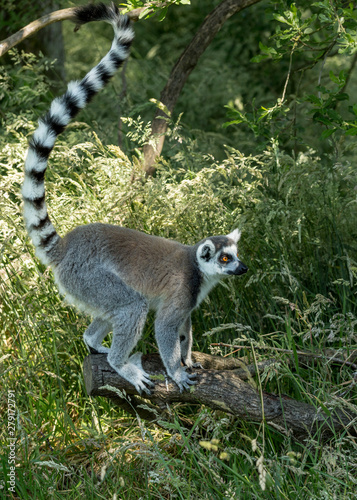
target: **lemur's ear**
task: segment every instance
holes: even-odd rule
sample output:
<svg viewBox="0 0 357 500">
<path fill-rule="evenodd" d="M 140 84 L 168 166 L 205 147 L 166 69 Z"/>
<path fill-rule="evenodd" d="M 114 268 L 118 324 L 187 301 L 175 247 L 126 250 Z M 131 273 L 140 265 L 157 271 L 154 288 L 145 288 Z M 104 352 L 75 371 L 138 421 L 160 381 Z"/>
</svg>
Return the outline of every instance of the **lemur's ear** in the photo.
<svg viewBox="0 0 357 500">
<path fill-rule="evenodd" d="M 197 251 L 197 255 L 198 259 L 201 259 L 205 261 L 208 261 L 214 256 L 215 252 L 215 247 L 212 241 L 208 239 L 205 242 L 200 245 Z"/>
<path fill-rule="evenodd" d="M 241 235 L 241 233 L 239 229 L 237 228 L 232 231 L 232 232 L 227 235 L 227 237 L 233 240 L 236 245 L 240 239 Z"/>
</svg>

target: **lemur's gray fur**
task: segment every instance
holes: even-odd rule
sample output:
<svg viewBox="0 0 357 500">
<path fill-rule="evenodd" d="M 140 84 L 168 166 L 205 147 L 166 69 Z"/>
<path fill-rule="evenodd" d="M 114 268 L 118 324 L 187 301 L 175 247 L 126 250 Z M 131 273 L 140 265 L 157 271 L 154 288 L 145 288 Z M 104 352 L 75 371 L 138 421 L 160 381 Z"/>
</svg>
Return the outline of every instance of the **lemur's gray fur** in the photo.
<svg viewBox="0 0 357 500">
<path fill-rule="evenodd" d="M 219 280 L 227 275 L 237 275 L 245 273 L 248 269 L 237 257 L 237 244 L 241 234 L 237 228 L 226 236 L 215 236 L 206 238 L 193 246 L 187 246 L 171 240 L 145 234 L 131 229 L 99 223 L 78 227 L 63 237 L 59 236 L 49 218 L 45 201 L 44 179 L 48 158 L 58 135 L 62 132 L 69 122 L 107 82 L 128 55 L 134 35 L 127 17 L 120 16 L 118 10 L 114 5 L 99 4 L 80 7 L 76 10 L 76 19 L 79 24 L 97 20 L 104 20 L 112 24 L 115 35 L 110 51 L 81 81 L 71 82 L 65 94 L 52 102 L 49 112 L 39 121 L 39 125 L 30 142 L 25 165 L 25 177 L 22 189 L 26 227 L 36 249 L 36 254 L 44 264 L 51 266 L 61 293 L 65 294 L 67 300 L 93 316 L 94 320 L 84 333 L 84 340 L 90 352 L 107 353 L 109 364 L 123 377 L 132 383 L 139 392 L 144 391 L 149 393 L 153 383 L 141 364 L 141 352 L 128 357 L 141 336 L 149 308 L 156 310 L 155 331 L 160 354 L 168 374 L 177 384 L 181 391 L 196 383 L 194 374 L 190 374 L 185 370 L 194 366 L 191 357 L 192 335 L 190 313 L 200 303 Z M 102 347 L 102 341 L 110 331 L 114 331 L 110 349 Z"/>
</svg>

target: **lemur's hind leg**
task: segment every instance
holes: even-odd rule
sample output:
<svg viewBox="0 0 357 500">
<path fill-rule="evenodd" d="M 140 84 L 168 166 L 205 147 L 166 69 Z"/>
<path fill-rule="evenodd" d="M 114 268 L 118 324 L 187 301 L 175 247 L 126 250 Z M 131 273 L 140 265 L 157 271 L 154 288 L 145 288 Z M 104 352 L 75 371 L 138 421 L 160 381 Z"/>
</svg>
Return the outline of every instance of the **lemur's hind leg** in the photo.
<svg viewBox="0 0 357 500">
<path fill-rule="evenodd" d="M 91 354 L 104 353 L 109 353 L 109 348 L 102 346 L 102 342 L 106 336 L 112 329 L 111 323 L 107 321 L 100 318 L 95 318 L 93 322 L 89 326 L 84 333 L 83 339 L 88 349 Z"/>
<path fill-rule="evenodd" d="M 108 353 L 107 361 L 116 372 L 134 385 L 137 391 L 150 392 L 147 386 L 153 386 L 149 375 L 143 369 L 141 365 L 141 353 L 128 358 L 141 336 L 148 311 L 148 302 L 142 295 L 130 288 L 114 273 L 103 267 L 90 265 L 81 265 L 78 273 L 76 268 L 71 267 L 71 273 L 66 272 L 66 261 L 58 272 L 58 279 L 62 286 L 69 295 L 79 300 L 90 310 L 97 311 L 97 317 L 84 334 L 84 340 L 89 348 L 93 348 L 98 351 Z M 100 344 L 105 336 L 111 329 L 113 333 L 113 339 L 109 352 Z"/>
<path fill-rule="evenodd" d="M 121 376 L 133 384 L 139 393 L 143 391 L 150 394 L 150 389 L 146 386 L 153 387 L 154 383 L 150 380 L 150 375 L 144 371 L 141 362 L 142 353 L 136 353 L 129 358 L 130 353 L 141 337 L 148 311 L 148 306 L 147 301 L 134 291 L 135 296 L 133 302 L 121 307 L 115 314 L 112 319 L 113 325 L 113 341 L 108 356 L 108 362 L 116 371 Z"/>
</svg>

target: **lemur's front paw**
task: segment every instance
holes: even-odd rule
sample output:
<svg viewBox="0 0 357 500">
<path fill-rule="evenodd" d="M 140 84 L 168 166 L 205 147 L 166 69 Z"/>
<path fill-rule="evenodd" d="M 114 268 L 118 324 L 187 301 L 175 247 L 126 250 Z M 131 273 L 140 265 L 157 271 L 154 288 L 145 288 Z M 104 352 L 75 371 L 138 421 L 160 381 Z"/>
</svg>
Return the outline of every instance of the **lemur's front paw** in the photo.
<svg viewBox="0 0 357 500">
<path fill-rule="evenodd" d="M 191 386 L 197 384 L 197 375 L 198 374 L 194 373 L 191 374 L 186 372 L 187 367 L 180 367 L 171 378 L 173 379 L 178 386 L 180 390 L 182 393 L 184 389 L 189 390 Z"/>
<path fill-rule="evenodd" d="M 182 364 L 183 362 L 184 366 L 190 369 L 193 368 L 204 369 L 200 362 L 195 362 L 195 363 L 191 360 L 193 359 L 182 359 Z"/>
<path fill-rule="evenodd" d="M 142 353 L 134 353 L 123 366 L 117 367 L 111 363 L 110 359 L 108 358 L 109 364 L 115 369 L 117 373 L 131 383 L 135 388 L 140 395 L 143 391 L 144 392 L 149 395 L 151 394 L 150 387 L 154 387 L 156 385 L 151 381 L 149 373 L 145 372 L 142 366 L 141 359 Z"/>
</svg>

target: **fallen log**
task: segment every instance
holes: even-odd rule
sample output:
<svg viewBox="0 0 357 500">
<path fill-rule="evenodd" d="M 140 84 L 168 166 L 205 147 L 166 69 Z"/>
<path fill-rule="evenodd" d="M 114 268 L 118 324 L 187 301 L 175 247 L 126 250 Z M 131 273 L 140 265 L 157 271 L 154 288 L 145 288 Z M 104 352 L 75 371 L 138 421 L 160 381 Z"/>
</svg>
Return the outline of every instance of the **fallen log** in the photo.
<svg viewBox="0 0 357 500">
<path fill-rule="evenodd" d="M 200 362 L 204 368 L 195 370 L 197 374 L 197 384 L 189 391 L 181 393 L 175 383 L 168 377 L 158 354 L 143 355 L 143 368 L 152 376 L 155 386 L 150 395 L 138 396 L 135 388 L 112 369 L 107 362 L 105 354 L 91 354 L 85 358 L 83 367 L 85 385 L 89 396 L 103 396 L 112 400 L 123 409 L 148 421 L 172 420 L 168 405 L 175 403 L 203 404 L 213 409 L 220 410 L 246 421 L 259 422 L 264 421 L 283 433 L 289 433 L 299 440 L 321 434 L 325 439 L 348 428 L 353 432 L 354 416 L 339 409 L 330 409 L 322 402 L 316 406 L 281 395 L 276 395 L 257 390 L 252 383 L 245 382 L 244 378 L 250 379 L 255 373 L 256 367 L 252 365 L 241 366 L 246 362 L 239 359 L 227 358 L 200 353 L 193 353 L 194 362 Z M 259 372 L 266 366 L 265 362 L 257 365 Z M 183 425 L 192 426 L 191 421 L 184 421 Z"/>
</svg>

